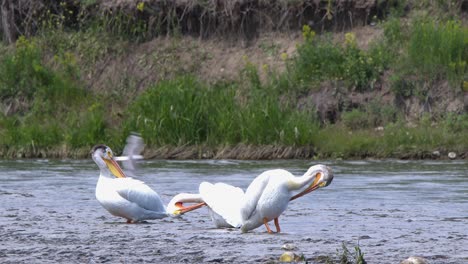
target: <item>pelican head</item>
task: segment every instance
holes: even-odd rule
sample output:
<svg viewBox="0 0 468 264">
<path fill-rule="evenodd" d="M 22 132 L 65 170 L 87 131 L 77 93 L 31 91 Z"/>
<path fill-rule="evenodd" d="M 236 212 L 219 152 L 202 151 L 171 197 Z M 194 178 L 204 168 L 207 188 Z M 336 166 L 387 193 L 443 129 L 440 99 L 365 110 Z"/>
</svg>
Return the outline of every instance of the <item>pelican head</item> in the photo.
<svg viewBox="0 0 468 264">
<path fill-rule="evenodd" d="M 304 190 L 297 194 L 293 196 L 290 200 L 296 199 L 317 189 L 328 186 L 332 181 L 334 176 L 332 171 L 329 167 L 325 165 L 319 164 L 320 165 L 315 165 L 309 168 L 305 174 L 301 178 L 306 180 L 308 182 L 312 182 Z"/>
<path fill-rule="evenodd" d="M 109 146 L 100 144 L 93 147 L 91 151 L 92 158 L 99 167 L 101 171 L 101 175 L 110 177 L 113 175 L 119 178 L 124 178 L 126 177 L 124 173 L 118 164 L 113 157 L 113 153 Z"/>
<path fill-rule="evenodd" d="M 202 199 L 200 194 L 180 193 L 172 198 L 167 207 L 167 213 L 172 216 L 179 216 L 188 212 L 202 207 L 206 205 L 206 204 Z M 187 206 L 183 203 L 188 203 L 193 204 Z"/>
</svg>

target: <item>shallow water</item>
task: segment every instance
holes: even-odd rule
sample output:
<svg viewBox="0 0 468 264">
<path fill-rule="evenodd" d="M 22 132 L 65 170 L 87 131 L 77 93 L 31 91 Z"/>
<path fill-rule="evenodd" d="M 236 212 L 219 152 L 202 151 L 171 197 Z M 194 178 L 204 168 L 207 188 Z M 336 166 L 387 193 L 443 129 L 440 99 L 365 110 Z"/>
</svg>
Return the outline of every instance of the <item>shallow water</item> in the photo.
<svg viewBox="0 0 468 264">
<path fill-rule="evenodd" d="M 91 160 L 71 161 L 0 161 L 0 263 L 136 263 L 180 263 L 222 262 L 227 263 L 266 262 L 277 259 L 284 251 L 280 246 L 290 242 L 313 263 L 321 256 L 336 256 L 343 242 L 352 250 L 358 242 L 368 263 L 397 263 L 413 255 L 425 257 L 432 263 L 468 263 L 468 163 L 464 161 L 388 161 L 322 162 L 332 167 L 335 177 L 331 185 L 292 202 L 280 220 L 282 233 L 270 235 L 261 227 L 243 235 L 236 229 L 214 229 L 206 209 L 191 212 L 182 218 L 168 218 L 135 225 L 124 224 L 124 220 L 111 216 L 95 201 L 94 190 L 98 175 L 98 168 Z M 218 161 L 147 161 L 142 163 L 137 176 L 158 192 L 166 203 L 179 192 L 197 192 L 200 181 L 225 182 L 245 189 L 253 178 L 266 169 L 283 168 L 301 176 L 312 163 L 308 161 Z"/>
</svg>

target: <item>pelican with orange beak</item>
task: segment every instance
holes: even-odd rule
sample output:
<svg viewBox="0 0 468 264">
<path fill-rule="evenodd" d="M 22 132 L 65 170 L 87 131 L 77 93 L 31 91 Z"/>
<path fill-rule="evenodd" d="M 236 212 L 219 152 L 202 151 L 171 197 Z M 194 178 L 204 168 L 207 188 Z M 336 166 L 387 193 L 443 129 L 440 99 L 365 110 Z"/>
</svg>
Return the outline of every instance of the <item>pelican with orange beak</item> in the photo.
<svg viewBox="0 0 468 264">
<path fill-rule="evenodd" d="M 303 176 L 297 177 L 285 170 L 281 169 L 270 170 L 261 174 L 254 179 L 247 189 L 243 197 L 240 212 L 242 220 L 241 232 L 247 232 L 265 224 L 268 233 L 272 233 L 268 223 L 273 220 L 278 233 L 281 231 L 278 218 L 286 209 L 290 201 L 294 200 L 319 188 L 328 186 L 333 181 L 333 174 L 331 169 L 327 166 L 319 164 L 310 167 Z"/>
<path fill-rule="evenodd" d="M 126 218 L 127 223 L 134 223 L 145 220 L 154 219 L 160 219 L 168 216 L 166 209 L 159 195 L 142 181 L 127 177 L 114 158 L 112 150 L 107 145 L 98 145 L 92 148 L 91 154 L 93 159 L 100 169 L 100 175 L 96 187 L 96 197 L 100 204 L 110 213 L 115 216 Z"/>
<path fill-rule="evenodd" d="M 241 226 L 240 211 L 240 202 L 244 194 L 242 189 L 223 183 L 212 184 L 207 182 L 202 182 L 199 187 L 199 193 L 180 193 L 172 198 L 167 207 L 167 211 L 173 216 L 178 216 L 202 207 L 207 207 L 209 212 L 210 217 L 216 228 L 229 228 L 233 227 L 237 228 Z"/>
<path fill-rule="evenodd" d="M 168 207 L 173 214 L 184 214 L 193 210 L 206 206 L 208 207 L 213 221 L 217 227 L 240 227 L 242 232 L 247 232 L 265 224 L 268 233 L 273 233 L 268 224 L 273 219 L 277 232 L 281 232 L 278 218 L 286 209 L 289 202 L 320 188 L 328 186 L 333 181 L 333 174 L 331 169 L 324 165 L 316 165 L 309 168 L 303 176 L 297 177 L 285 170 L 281 169 L 269 170 L 264 172 L 255 178 L 244 193 L 238 188 L 226 184 L 218 183 L 213 185 L 205 182 L 200 185 L 199 194 L 179 194 L 173 198 Z M 184 203 L 195 203 L 192 205 L 185 206 Z"/>
</svg>

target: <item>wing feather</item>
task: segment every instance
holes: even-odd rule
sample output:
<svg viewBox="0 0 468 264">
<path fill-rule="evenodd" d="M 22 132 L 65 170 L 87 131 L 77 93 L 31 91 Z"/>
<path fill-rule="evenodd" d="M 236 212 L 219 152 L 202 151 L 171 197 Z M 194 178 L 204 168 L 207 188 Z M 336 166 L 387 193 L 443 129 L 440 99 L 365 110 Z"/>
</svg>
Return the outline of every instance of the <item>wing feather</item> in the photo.
<svg viewBox="0 0 468 264">
<path fill-rule="evenodd" d="M 258 201 L 262 195 L 263 191 L 267 185 L 269 176 L 266 171 L 255 178 L 252 182 L 248 187 L 242 200 L 241 213 L 242 220 L 245 221 L 251 217 L 257 206 Z"/>
<path fill-rule="evenodd" d="M 213 184 L 206 182 L 202 182 L 199 188 L 199 192 L 203 200 L 214 212 L 222 217 L 226 222 L 234 227 L 240 227 L 241 223 L 240 207 L 244 193 L 242 189 L 228 184 L 223 183 L 219 183 Z"/>
<path fill-rule="evenodd" d="M 117 193 L 123 198 L 138 205 L 139 206 L 147 210 L 159 212 L 165 212 L 165 207 L 159 195 L 153 190 L 143 182 L 135 179 L 129 178 L 121 178 L 116 188 Z"/>
</svg>

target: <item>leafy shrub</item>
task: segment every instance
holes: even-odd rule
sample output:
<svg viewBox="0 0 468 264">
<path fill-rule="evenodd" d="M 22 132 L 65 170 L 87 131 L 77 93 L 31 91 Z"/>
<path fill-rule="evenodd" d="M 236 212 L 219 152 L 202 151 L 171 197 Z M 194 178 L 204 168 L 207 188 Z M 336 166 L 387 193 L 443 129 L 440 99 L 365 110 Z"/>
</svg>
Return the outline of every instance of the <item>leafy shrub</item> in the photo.
<svg viewBox="0 0 468 264">
<path fill-rule="evenodd" d="M 352 111 L 342 113 L 341 117 L 343 122 L 345 126 L 353 130 L 362 129 L 368 128 L 370 125 L 369 119 L 367 113 L 361 110 L 357 109 L 353 109 Z"/>
<path fill-rule="evenodd" d="M 27 39 L 21 36 L 16 43 L 16 49 L 13 54 L 5 55 L 0 66 L 0 100 L 4 100 L 14 98 L 20 98 L 27 101 L 31 101 L 37 97 L 48 100 L 50 102 L 61 102 L 70 103 L 78 98 L 82 97 L 82 90 L 77 87 L 74 82 L 76 70 L 76 66 L 73 57 L 70 53 L 64 53 L 65 57 L 56 56 L 56 62 L 59 70 L 53 70 L 51 66 L 44 64 L 42 60 L 41 48 L 34 39 Z"/>
<path fill-rule="evenodd" d="M 457 133 L 464 132 L 468 131 L 468 114 L 464 114 L 448 113 L 445 118 L 443 122 L 443 124 L 446 130 L 450 133 Z"/>
<path fill-rule="evenodd" d="M 327 80 L 342 80 L 350 87 L 361 91 L 373 88 L 373 85 L 383 71 L 388 59 L 383 50 L 382 46 L 375 45 L 370 51 L 365 51 L 358 48 L 356 42 L 354 34 L 348 32 L 345 36 L 345 42 L 344 46 L 334 43 L 328 38 L 316 38 L 314 34 L 307 25 L 303 27 L 304 44 L 298 46 L 297 55 L 293 61 L 294 78 L 301 88 L 303 83 L 318 83 Z"/>
</svg>

